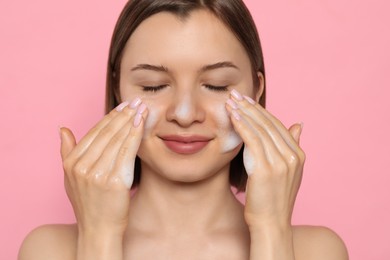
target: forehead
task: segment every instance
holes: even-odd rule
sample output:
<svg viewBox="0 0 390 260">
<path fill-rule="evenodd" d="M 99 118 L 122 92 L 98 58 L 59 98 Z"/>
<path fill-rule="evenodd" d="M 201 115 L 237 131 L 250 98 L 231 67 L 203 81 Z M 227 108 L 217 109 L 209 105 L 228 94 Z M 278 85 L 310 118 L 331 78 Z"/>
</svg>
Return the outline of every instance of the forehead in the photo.
<svg viewBox="0 0 390 260">
<path fill-rule="evenodd" d="M 128 41 L 124 50 L 123 63 L 130 65 L 141 62 L 182 64 L 184 67 L 183 61 L 189 61 L 201 64 L 224 61 L 228 60 L 237 63 L 242 66 L 249 66 L 250 63 L 245 50 L 241 44 L 235 36 L 224 23 L 208 11 L 202 10 L 197 10 L 192 12 L 184 19 L 180 18 L 174 14 L 166 12 L 161 12 L 150 17 L 141 23 L 134 32 Z"/>
</svg>

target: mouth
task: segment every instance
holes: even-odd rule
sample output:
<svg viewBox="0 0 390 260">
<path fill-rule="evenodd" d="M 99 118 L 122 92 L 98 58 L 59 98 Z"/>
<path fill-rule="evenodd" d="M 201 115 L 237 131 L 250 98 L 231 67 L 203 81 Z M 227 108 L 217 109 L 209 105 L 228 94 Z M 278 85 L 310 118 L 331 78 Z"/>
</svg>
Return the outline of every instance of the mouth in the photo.
<svg viewBox="0 0 390 260">
<path fill-rule="evenodd" d="M 186 136 L 172 135 L 168 135 L 170 136 L 160 136 L 160 138 L 169 150 L 170 150 L 175 153 L 182 154 L 193 154 L 201 151 L 203 148 L 207 146 L 212 139 L 208 137 L 196 135 Z"/>
</svg>

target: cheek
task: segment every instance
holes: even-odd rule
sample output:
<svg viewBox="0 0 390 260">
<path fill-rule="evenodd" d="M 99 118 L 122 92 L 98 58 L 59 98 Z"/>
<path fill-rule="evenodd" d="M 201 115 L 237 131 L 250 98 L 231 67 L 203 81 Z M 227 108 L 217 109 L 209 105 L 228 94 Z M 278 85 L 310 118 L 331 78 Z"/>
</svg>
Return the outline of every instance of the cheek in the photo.
<svg viewBox="0 0 390 260">
<path fill-rule="evenodd" d="M 225 153 L 229 152 L 233 150 L 242 143 L 242 139 L 240 137 L 234 130 L 229 117 L 226 110 L 225 105 L 224 103 L 217 105 L 215 110 L 215 116 L 217 120 L 218 128 L 218 136 L 220 139 L 221 147 L 221 153 Z"/>
<path fill-rule="evenodd" d="M 128 94 L 125 90 L 128 90 L 126 89 L 121 91 L 121 96 L 123 101 L 127 100 L 131 103 L 135 98 L 139 97 L 146 106 L 147 106 L 148 110 L 148 115 L 145 121 L 143 139 L 147 138 L 151 134 L 157 123 L 159 118 L 161 118 L 162 114 L 162 110 L 163 110 L 160 104 L 155 100 L 146 98 L 145 95 L 138 95 L 132 92 Z"/>
<path fill-rule="evenodd" d="M 148 115 L 146 119 L 144 133 L 143 137 L 146 138 L 149 136 L 155 127 L 159 118 L 161 118 L 162 114 L 162 109 L 157 105 L 153 103 L 149 102 L 145 102 L 148 108 Z"/>
<path fill-rule="evenodd" d="M 223 138 L 221 146 L 221 151 L 222 153 L 226 153 L 231 151 L 241 144 L 242 140 L 238 134 L 232 129 L 233 130 L 228 131 L 224 136 L 221 137 Z"/>
</svg>

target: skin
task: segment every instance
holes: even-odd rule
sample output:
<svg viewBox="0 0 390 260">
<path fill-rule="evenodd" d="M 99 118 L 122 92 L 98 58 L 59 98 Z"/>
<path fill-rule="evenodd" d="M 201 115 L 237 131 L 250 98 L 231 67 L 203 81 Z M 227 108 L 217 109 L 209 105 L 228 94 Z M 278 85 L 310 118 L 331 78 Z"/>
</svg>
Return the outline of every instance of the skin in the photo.
<svg viewBox="0 0 390 260">
<path fill-rule="evenodd" d="M 65 127 L 61 129 L 61 153 L 64 165 L 66 191 L 71 202 L 78 222 L 72 225 L 48 225 L 37 228 L 28 235 L 20 250 L 19 259 L 111 259 L 259 259 L 263 260 L 280 259 L 348 259 L 347 252 L 341 239 L 332 231 L 323 227 L 291 226 L 291 215 L 301 179 L 305 156 L 298 143 L 302 130 L 298 123 L 287 129 L 276 117 L 251 100 L 260 98 L 263 87 L 253 88 L 249 59 L 243 48 L 228 29 L 217 19 L 206 11 L 195 11 L 185 22 L 168 13 L 159 13 L 144 21 L 133 34 L 126 46 L 121 66 L 120 98 L 131 102 L 139 96 L 148 108 L 140 114 L 139 107 L 125 106 L 122 111 L 114 110 L 106 116 L 77 143 L 71 131 Z M 244 164 L 249 173 L 246 206 L 242 205 L 231 192 L 228 178 L 229 163 L 239 151 L 241 145 L 245 145 Z M 212 138 L 208 145 L 198 153 L 190 155 L 179 155 L 166 148 L 158 136 L 172 133 L 185 135 L 198 134 Z M 142 178 L 137 192 L 130 198 L 123 176 L 132 177 L 132 165 L 137 154 L 142 160 Z M 223 150 L 227 135 L 233 128 L 244 142 L 234 148 Z M 224 61 L 231 62 L 237 68 L 227 67 L 201 71 L 205 66 Z M 221 132 L 221 111 L 212 108 L 216 106 L 224 108 L 229 124 Z M 146 64 L 166 67 L 167 71 L 156 71 L 138 64 Z M 154 86 L 165 85 L 157 92 L 145 91 L 144 86 Z M 228 86 L 225 91 L 211 90 L 207 85 Z M 143 117 L 138 126 L 133 126 L 137 114 Z"/>
</svg>

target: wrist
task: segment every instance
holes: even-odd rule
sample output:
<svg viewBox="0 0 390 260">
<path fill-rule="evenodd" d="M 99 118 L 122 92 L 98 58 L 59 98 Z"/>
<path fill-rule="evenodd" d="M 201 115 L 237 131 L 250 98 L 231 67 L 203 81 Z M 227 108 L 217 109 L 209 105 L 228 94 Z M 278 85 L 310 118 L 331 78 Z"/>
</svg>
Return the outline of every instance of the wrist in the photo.
<svg viewBox="0 0 390 260">
<path fill-rule="evenodd" d="M 292 230 L 292 226 L 271 225 L 267 225 L 265 226 L 253 226 L 249 227 L 249 230 L 251 238 L 255 238 L 263 240 L 269 239 L 270 240 L 285 240 L 287 241 L 292 240 L 292 236 L 293 234 Z"/>
<path fill-rule="evenodd" d="M 116 232 L 100 232 L 102 231 L 85 231 L 79 232 L 78 236 L 77 247 L 77 259 L 90 260 L 88 259 L 99 260 L 122 260 L 123 244 L 123 234 Z"/>
<path fill-rule="evenodd" d="M 291 225 L 264 225 L 260 226 L 256 225 L 249 228 L 251 241 L 250 246 L 250 260 L 261 259 L 295 260 L 294 253 L 293 234 Z"/>
<path fill-rule="evenodd" d="M 280 232 L 292 230 L 292 226 L 290 221 L 283 219 L 271 218 L 267 218 L 249 217 L 247 216 L 245 217 L 249 230 L 255 232 Z"/>
</svg>

